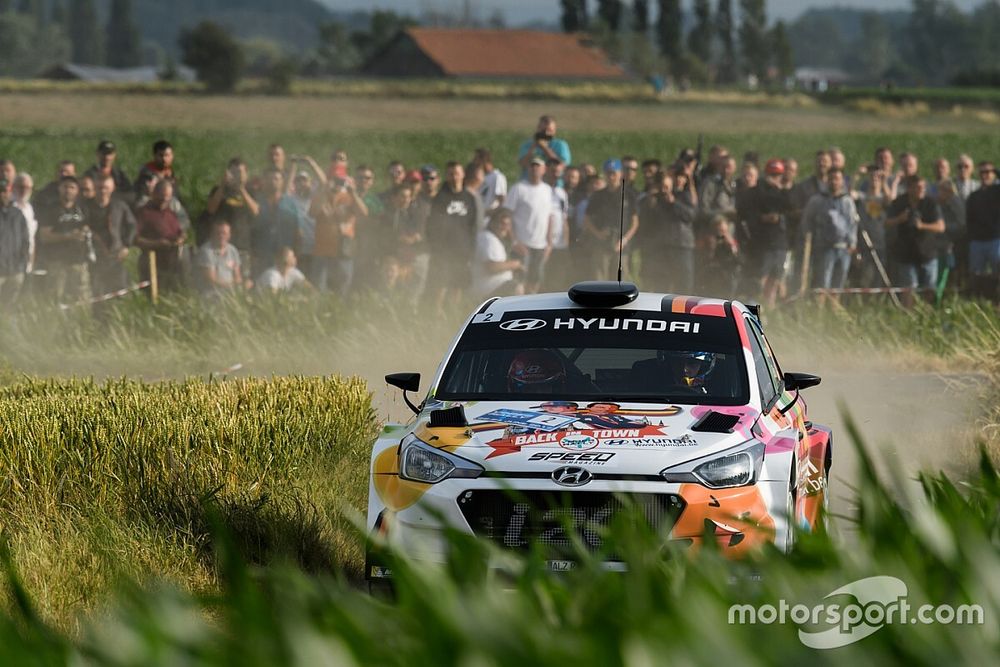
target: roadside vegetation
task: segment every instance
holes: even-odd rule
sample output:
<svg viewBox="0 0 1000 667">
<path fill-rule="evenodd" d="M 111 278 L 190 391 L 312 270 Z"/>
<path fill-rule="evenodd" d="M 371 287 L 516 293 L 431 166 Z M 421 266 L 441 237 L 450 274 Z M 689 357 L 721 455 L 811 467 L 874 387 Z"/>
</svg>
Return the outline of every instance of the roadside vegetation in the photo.
<svg viewBox="0 0 1000 667">
<path fill-rule="evenodd" d="M 547 572 L 540 552 L 523 557 L 497 553 L 484 543 L 454 535 L 449 565 L 435 569 L 398 558 L 394 563 L 396 599 L 374 597 L 332 574 L 311 575 L 288 565 L 262 568 L 247 559 L 240 535 L 206 509 L 209 547 L 205 552 L 223 592 L 179 590 L 175 585 L 124 586 L 75 629 L 55 625 L 37 607 L 39 585 L 21 580 L 32 568 L 4 556 L 11 617 L 0 618 L 0 657 L 6 664 L 145 665 L 202 664 L 287 665 L 627 665 L 740 663 L 749 665 L 826 664 L 992 664 L 1000 647 L 995 625 L 1000 617 L 1000 594 L 991 583 L 1000 564 L 1000 527 L 995 509 L 1000 499 L 1000 478 L 985 457 L 977 474 L 960 487 L 941 475 L 925 475 L 918 498 L 898 479 L 879 480 L 864 448 L 859 450 L 858 494 L 850 515 L 858 528 L 849 548 L 826 534 L 804 535 L 790 558 L 767 551 L 754 561 L 731 565 L 709 548 L 692 560 L 685 551 L 625 519 L 611 528 L 605 547 L 624 557 L 628 574 L 602 571 L 599 554 L 579 553 L 577 570 L 556 574 Z M 801 644 L 799 630 L 814 632 L 830 628 L 821 623 L 730 623 L 731 604 L 753 605 L 755 609 L 854 603 L 853 597 L 825 595 L 849 583 L 872 576 L 896 577 L 906 585 L 911 620 L 921 604 L 946 605 L 983 623 L 889 624 L 863 639 L 834 650 L 812 650 Z M 503 567 L 500 573 L 485 570 L 490 558 Z M 117 560 L 109 557 L 102 565 L 113 569 Z"/>
</svg>

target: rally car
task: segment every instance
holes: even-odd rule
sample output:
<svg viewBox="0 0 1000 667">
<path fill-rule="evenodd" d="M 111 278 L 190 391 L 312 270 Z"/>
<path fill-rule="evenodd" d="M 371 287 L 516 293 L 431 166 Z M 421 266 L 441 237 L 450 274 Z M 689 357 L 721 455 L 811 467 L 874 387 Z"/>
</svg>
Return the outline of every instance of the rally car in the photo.
<svg viewBox="0 0 1000 667">
<path fill-rule="evenodd" d="M 386 426 L 372 451 L 368 516 L 371 538 L 366 568 L 368 579 L 391 577 L 391 568 L 378 556 L 388 544 L 417 559 L 443 562 L 447 555 L 446 527 L 477 535 L 507 549 L 524 550 L 542 544 L 555 550 L 552 567 L 566 566 L 557 553 L 561 546 L 601 550 L 602 530 L 626 507 L 638 509 L 655 530 L 696 550 L 710 538 L 727 554 L 739 557 L 769 542 L 788 551 L 798 530 L 815 530 L 822 520 L 832 456 L 831 430 L 808 421 L 800 389 L 820 384 L 820 377 L 802 373 L 782 373 L 762 330 L 758 310 L 735 301 L 640 292 L 630 283 L 586 282 L 565 293 L 489 299 L 472 314 L 452 344 L 420 405 L 413 405 L 405 391 L 418 391 L 418 373 L 389 374 L 387 382 L 404 390 L 404 398 L 417 415 L 408 425 Z"/>
</svg>

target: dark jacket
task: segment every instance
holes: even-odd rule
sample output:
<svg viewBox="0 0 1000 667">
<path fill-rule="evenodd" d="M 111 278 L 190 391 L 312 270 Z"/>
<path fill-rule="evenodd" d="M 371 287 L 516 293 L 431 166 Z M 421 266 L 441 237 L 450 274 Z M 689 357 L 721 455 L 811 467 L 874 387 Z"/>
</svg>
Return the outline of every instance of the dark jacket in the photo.
<svg viewBox="0 0 1000 667">
<path fill-rule="evenodd" d="M 12 205 L 0 208 L 0 276 L 8 276 L 17 275 L 25 272 L 29 257 L 29 240 L 27 223 L 22 212 Z"/>
<path fill-rule="evenodd" d="M 969 241 L 988 241 L 1000 238 L 1000 183 L 985 187 L 971 193 L 966 203 L 966 225 Z"/>
<path fill-rule="evenodd" d="M 786 250 L 788 246 L 788 224 L 787 219 L 792 209 L 789 192 L 762 180 L 758 185 L 744 194 L 738 204 L 741 220 L 746 220 L 748 228 L 748 238 L 744 239 L 750 252 L 758 253 L 770 250 Z M 763 216 L 777 213 L 778 223 L 763 222 Z"/>
<path fill-rule="evenodd" d="M 673 202 L 666 201 L 662 195 L 643 195 L 639 200 L 639 232 L 643 247 L 658 248 L 695 248 L 695 221 L 698 212 L 696 207 L 690 204 L 690 197 L 688 193 L 678 191 Z"/>
</svg>

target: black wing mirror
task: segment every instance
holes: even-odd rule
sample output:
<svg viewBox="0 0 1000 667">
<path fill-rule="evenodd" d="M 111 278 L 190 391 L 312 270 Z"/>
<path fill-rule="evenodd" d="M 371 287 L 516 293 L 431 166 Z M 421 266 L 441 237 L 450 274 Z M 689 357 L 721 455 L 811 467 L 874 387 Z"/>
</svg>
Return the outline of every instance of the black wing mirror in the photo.
<svg viewBox="0 0 1000 667">
<path fill-rule="evenodd" d="M 410 372 L 402 372 L 385 375 L 385 381 L 390 385 L 398 388 L 403 391 L 403 399 L 407 406 L 415 413 L 419 413 L 420 409 L 411 402 L 408 397 L 406 392 L 415 392 L 419 390 L 420 380 L 420 373 Z"/>
<path fill-rule="evenodd" d="M 796 391 L 819 385 L 822 382 L 821 377 L 806 373 L 799 373 L 789 372 L 784 374 L 784 378 L 785 388 L 790 391 Z"/>
<path fill-rule="evenodd" d="M 783 378 L 786 391 L 787 390 L 795 393 L 792 401 L 785 407 L 778 410 L 783 415 L 787 413 L 798 402 L 800 390 L 821 384 L 821 377 L 810 374 L 789 372 L 784 374 Z"/>
</svg>

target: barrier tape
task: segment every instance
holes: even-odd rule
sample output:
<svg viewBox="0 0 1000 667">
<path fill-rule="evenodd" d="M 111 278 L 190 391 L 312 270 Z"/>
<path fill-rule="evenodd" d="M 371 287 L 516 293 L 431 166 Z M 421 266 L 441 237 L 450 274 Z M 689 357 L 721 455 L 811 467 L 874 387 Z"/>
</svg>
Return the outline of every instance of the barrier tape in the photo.
<svg viewBox="0 0 1000 667">
<path fill-rule="evenodd" d="M 894 294 L 911 293 L 917 290 L 913 288 L 894 287 L 888 288 L 815 288 L 811 291 L 816 294 L 829 294 L 833 295 L 840 294 Z"/>
<path fill-rule="evenodd" d="M 101 302 L 107 301 L 125 296 L 133 292 L 147 288 L 151 285 L 151 281 L 147 280 L 138 283 L 130 287 L 119 290 L 88 299 L 83 300 L 73 304 L 59 304 L 59 308 L 63 310 L 67 310 L 74 307 L 86 305 L 90 305 Z"/>
</svg>

